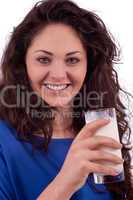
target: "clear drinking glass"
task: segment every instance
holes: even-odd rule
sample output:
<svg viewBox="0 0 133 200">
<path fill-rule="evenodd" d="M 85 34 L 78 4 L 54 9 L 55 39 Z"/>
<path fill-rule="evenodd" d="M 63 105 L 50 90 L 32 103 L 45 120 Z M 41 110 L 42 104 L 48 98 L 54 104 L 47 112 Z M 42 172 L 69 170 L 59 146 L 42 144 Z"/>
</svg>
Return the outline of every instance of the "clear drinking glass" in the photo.
<svg viewBox="0 0 133 200">
<path fill-rule="evenodd" d="M 85 119 L 86 123 L 88 123 L 98 119 L 110 119 L 110 121 L 108 124 L 96 131 L 95 135 L 98 135 L 110 137 L 118 141 L 119 143 L 119 135 L 117 123 L 116 114 L 115 108 L 107 108 L 105 109 L 101 109 L 90 111 L 85 112 Z M 104 166 L 109 166 L 115 169 L 118 173 L 118 175 L 114 176 L 109 175 L 105 175 L 101 173 L 93 173 L 94 181 L 97 184 L 106 183 L 119 182 L 124 180 L 124 171 L 123 164 L 117 164 L 115 165 L 108 162 L 102 161 L 104 162 L 99 161 L 99 162 L 104 164 Z M 107 147 L 102 147 L 101 149 L 108 152 L 112 153 L 122 158 L 121 149 L 115 149 Z"/>
</svg>

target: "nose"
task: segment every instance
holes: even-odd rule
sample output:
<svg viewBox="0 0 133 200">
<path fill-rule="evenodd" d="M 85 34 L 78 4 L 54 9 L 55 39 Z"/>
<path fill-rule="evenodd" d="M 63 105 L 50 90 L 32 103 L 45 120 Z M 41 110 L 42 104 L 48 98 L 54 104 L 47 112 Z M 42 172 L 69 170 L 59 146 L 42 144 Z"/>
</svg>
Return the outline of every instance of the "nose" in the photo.
<svg viewBox="0 0 133 200">
<path fill-rule="evenodd" d="M 57 63 L 59 64 L 54 65 L 54 68 L 53 66 L 50 72 L 50 77 L 51 81 L 59 83 L 63 83 L 66 79 L 67 81 L 67 74 L 65 66 L 62 66 L 64 65 Z"/>
</svg>

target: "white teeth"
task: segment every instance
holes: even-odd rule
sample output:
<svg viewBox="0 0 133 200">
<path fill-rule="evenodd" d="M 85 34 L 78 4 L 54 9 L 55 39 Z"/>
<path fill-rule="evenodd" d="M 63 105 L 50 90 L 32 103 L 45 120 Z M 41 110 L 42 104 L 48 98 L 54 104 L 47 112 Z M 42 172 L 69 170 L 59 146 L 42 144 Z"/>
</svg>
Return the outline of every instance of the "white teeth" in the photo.
<svg viewBox="0 0 133 200">
<path fill-rule="evenodd" d="M 49 84 L 45 84 L 46 87 L 53 90 L 61 90 L 66 88 L 67 86 L 67 84 L 63 85 L 59 85 Z"/>
</svg>

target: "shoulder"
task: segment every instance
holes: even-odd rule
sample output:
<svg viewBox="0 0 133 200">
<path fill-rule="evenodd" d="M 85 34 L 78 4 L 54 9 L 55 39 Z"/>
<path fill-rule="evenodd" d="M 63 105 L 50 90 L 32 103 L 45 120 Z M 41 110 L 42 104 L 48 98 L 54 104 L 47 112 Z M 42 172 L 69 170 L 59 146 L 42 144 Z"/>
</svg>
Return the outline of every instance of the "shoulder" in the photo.
<svg viewBox="0 0 133 200">
<path fill-rule="evenodd" d="M 0 145 L 2 148 L 9 147 L 11 148 L 12 147 L 16 144 L 17 140 L 16 138 L 17 134 L 16 130 L 14 129 L 12 125 L 11 125 L 7 122 L 3 120 L 0 120 Z"/>
<path fill-rule="evenodd" d="M 0 119 L 0 131 L 4 129 L 8 129 L 13 127 L 10 125 L 9 124 L 9 123 L 4 120 Z"/>
<path fill-rule="evenodd" d="M 21 153 L 28 152 L 26 151 L 32 152 L 32 147 L 31 143 L 24 140 L 19 139 L 18 134 L 15 128 L 9 123 L 5 121 L 1 120 L 0 121 L 0 146 L 4 151 L 7 155 L 14 156 L 14 157 L 20 155 L 20 153 L 23 154 Z"/>
<path fill-rule="evenodd" d="M 2 152 L 5 159 L 10 166 L 15 165 L 15 166 L 18 165 L 18 160 L 20 164 L 21 163 L 20 158 L 20 154 L 22 159 L 22 160 L 26 158 L 28 156 L 26 155 L 32 156 L 32 146 L 29 142 L 25 142 L 25 141 L 19 139 L 17 136 L 18 135 L 16 130 L 13 126 L 6 122 L 0 120 L 0 144 L 1 152 Z"/>
<path fill-rule="evenodd" d="M 12 137 L 14 135 L 15 136 L 16 135 L 16 131 L 15 130 L 12 126 L 13 125 L 11 125 L 7 122 L 3 120 L 0 120 L 0 137 L 1 139 L 6 138 Z"/>
<path fill-rule="evenodd" d="M 8 159 L 12 156 L 8 156 L 12 153 L 11 152 L 8 147 L 8 145 L 11 141 L 10 139 L 11 131 L 8 125 L 4 121 L 0 120 L 0 197 L 1 197 L 0 199 L 15 199 L 14 191 L 13 187 L 11 183 L 11 169 L 10 159 Z M 10 171 L 9 169 L 10 167 Z"/>
</svg>

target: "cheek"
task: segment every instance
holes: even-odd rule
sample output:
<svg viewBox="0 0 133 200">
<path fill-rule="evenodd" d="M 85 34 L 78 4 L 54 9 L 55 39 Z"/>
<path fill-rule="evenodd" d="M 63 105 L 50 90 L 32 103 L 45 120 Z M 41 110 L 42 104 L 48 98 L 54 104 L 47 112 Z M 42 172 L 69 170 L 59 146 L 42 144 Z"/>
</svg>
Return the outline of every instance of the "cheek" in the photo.
<svg viewBox="0 0 133 200">
<path fill-rule="evenodd" d="M 83 68 L 83 70 L 76 71 L 78 72 L 74 74 L 75 83 L 77 83 L 77 87 L 81 87 L 84 81 L 86 75 L 87 69 L 88 68 Z"/>
<path fill-rule="evenodd" d="M 37 64 L 36 63 L 33 59 L 33 58 L 28 55 L 26 58 L 26 68 L 29 79 L 33 80 L 32 81 L 37 79 L 40 75 Z"/>
<path fill-rule="evenodd" d="M 40 84 L 43 79 L 46 73 L 47 75 L 47 71 L 43 69 L 45 68 L 39 68 L 39 67 L 34 64 L 36 63 L 28 63 L 27 68 L 27 73 L 30 81 L 32 85 L 35 85 Z"/>
</svg>

